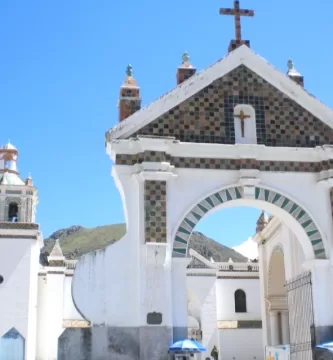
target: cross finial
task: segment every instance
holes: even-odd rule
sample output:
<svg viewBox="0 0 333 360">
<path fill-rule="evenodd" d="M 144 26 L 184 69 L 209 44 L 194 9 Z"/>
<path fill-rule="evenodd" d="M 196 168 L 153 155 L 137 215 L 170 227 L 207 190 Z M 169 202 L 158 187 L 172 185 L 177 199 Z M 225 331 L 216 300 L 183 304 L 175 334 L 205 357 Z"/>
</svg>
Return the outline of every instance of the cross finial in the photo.
<svg viewBox="0 0 333 360">
<path fill-rule="evenodd" d="M 185 51 L 182 57 L 183 64 L 184 63 L 189 62 L 190 58 L 190 57 L 187 51 Z"/>
<path fill-rule="evenodd" d="M 288 68 L 288 70 L 290 70 L 294 69 L 294 64 L 292 59 L 289 59 L 287 64 Z"/>
<path fill-rule="evenodd" d="M 220 14 L 223 15 L 233 15 L 235 18 L 235 25 L 236 41 L 240 41 L 242 40 L 241 35 L 241 19 L 240 21 L 241 16 L 245 16 L 252 17 L 254 16 L 254 10 L 240 9 L 240 6 L 239 1 L 234 1 L 234 8 L 221 8 L 220 10 Z"/>
<path fill-rule="evenodd" d="M 133 70 L 132 65 L 128 64 L 126 70 L 126 75 L 128 76 L 132 76 L 133 74 Z"/>
</svg>

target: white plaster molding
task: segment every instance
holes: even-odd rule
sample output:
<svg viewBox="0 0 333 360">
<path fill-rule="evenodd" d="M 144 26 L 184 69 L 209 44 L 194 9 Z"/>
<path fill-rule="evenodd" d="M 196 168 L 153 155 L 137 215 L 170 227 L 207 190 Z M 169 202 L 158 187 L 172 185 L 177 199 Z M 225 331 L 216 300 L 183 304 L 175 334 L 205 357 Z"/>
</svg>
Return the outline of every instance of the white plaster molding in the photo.
<svg viewBox="0 0 333 360">
<path fill-rule="evenodd" d="M 143 182 L 147 180 L 164 181 L 172 180 L 173 179 L 177 177 L 177 174 L 175 174 L 172 172 L 152 171 L 142 171 L 133 175 L 138 181 Z"/>
<path fill-rule="evenodd" d="M 316 162 L 333 159 L 333 147 L 321 146 L 323 147 L 309 148 L 277 147 L 269 147 L 264 145 L 242 144 L 229 145 L 223 144 L 210 144 L 182 143 L 178 141 L 166 139 L 160 140 L 163 144 L 158 144 L 156 139 L 146 138 L 145 139 L 139 138 L 140 139 L 114 140 L 110 143 L 112 150 L 110 154 L 111 158 L 115 163 L 115 154 L 136 154 L 145 151 L 161 151 L 165 152 L 171 156 L 180 157 L 197 157 L 199 153 L 201 158 L 234 159 L 251 159 L 275 161 L 293 161 Z"/>
<path fill-rule="evenodd" d="M 244 65 L 250 69 L 276 88 L 314 115 L 331 128 L 333 128 L 333 111 L 310 94 L 286 75 L 275 68 L 245 45 L 243 45 L 230 53 L 222 59 L 204 70 L 194 75 L 180 85 L 149 105 L 136 112 L 109 131 L 109 135 L 110 139 L 123 138 L 127 137 L 168 111 L 186 100 L 216 80 L 222 77 L 239 66 Z"/>
<path fill-rule="evenodd" d="M 141 172 L 165 172 L 174 173 L 176 167 L 172 165 L 171 166 L 169 162 L 142 162 L 142 163 L 134 165 L 134 170 L 136 173 Z"/>
<path fill-rule="evenodd" d="M 287 297 L 285 296 L 270 296 L 266 298 L 266 300 L 268 307 L 268 311 L 271 312 L 279 311 L 281 310 L 288 311 L 288 304 Z"/>
</svg>

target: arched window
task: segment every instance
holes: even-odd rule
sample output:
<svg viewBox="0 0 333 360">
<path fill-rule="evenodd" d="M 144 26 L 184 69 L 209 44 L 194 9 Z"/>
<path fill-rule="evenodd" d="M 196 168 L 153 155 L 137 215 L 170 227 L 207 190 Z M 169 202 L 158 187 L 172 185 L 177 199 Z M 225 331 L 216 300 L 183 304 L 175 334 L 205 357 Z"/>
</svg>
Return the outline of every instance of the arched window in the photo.
<svg viewBox="0 0 333 360">
<path fill-rule="evenodd" d="M 11 202 L 8 206 L 8 221 L 13 222 L 17 222 L 18 220 L 18 204 L 14 202 Z"/>
<path fill-rule="evenodd" d="M 243 313 L 247 312 L 246 297 L 246 295 L 244 291 L 240 289 L 236 290 L 234 295 L 235 301 L 235 312 L 238 313 Z"/>
</svg>

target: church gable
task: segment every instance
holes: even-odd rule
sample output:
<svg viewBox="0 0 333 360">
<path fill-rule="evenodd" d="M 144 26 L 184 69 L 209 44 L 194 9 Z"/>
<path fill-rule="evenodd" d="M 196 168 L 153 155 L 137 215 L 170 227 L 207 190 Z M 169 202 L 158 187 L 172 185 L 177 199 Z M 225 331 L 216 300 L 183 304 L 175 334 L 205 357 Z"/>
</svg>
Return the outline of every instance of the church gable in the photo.
<svg viewBox="0 0 333 360">
<path fill-rule="evenodd" d="M 222 77 L 216 80 L 186 100 L 157 118 L 134 133 L 130 137 L 141 135 L 173 137 L 183 142 L 231 144 L 240 143 L 255 143 L 268 146 L 293 147 L 312 147 L 331 143 L 333 139 L 333 130 L 289 97 L 244 65 L 240 65 Z"/>
</svg>

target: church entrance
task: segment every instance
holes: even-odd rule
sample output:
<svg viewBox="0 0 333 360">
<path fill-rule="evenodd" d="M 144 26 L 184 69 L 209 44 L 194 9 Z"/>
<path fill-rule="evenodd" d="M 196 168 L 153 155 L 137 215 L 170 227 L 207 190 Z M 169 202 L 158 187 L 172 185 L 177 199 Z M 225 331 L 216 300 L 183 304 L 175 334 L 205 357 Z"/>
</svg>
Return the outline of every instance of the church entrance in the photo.
<svg viewBox="0 0 333 360">
<path fill-rule="evenodd" d="M 323 257 L 321 234 L 314 221 L 304 208 L 295 201 L 276 191 L 255 186 L 231 186 L 205 196 L 189 210 L 175 232 L 173 246 L 173 258 L 188 257 L 188 248 L 192 232 L 201 219 L 213 212 L 222 208 L 234 206 L 250 205 L 264 209 L 271 214 L 271 219 L 264 224 L 257 223 L 257 226 L 263 225 L 254 238 L 261 249 L 259 257 L 259 264 L 261 268 L 261 291 L 262 303 L 263 335 L 265 345 L 273 346 L 290 345 L 291 360 L 312 359 L 312 345 L 314 333 L 314 324 L 312 290 L 311 283 L 311 272 L 304 270 L 303 265 L 307 257 L 316 257 L 320 259 Z M 271 235 L 266 228 L 271 227 L 276 233 Z M 284 251 L 288 252 L 285 257 Z"/>
</svg>

